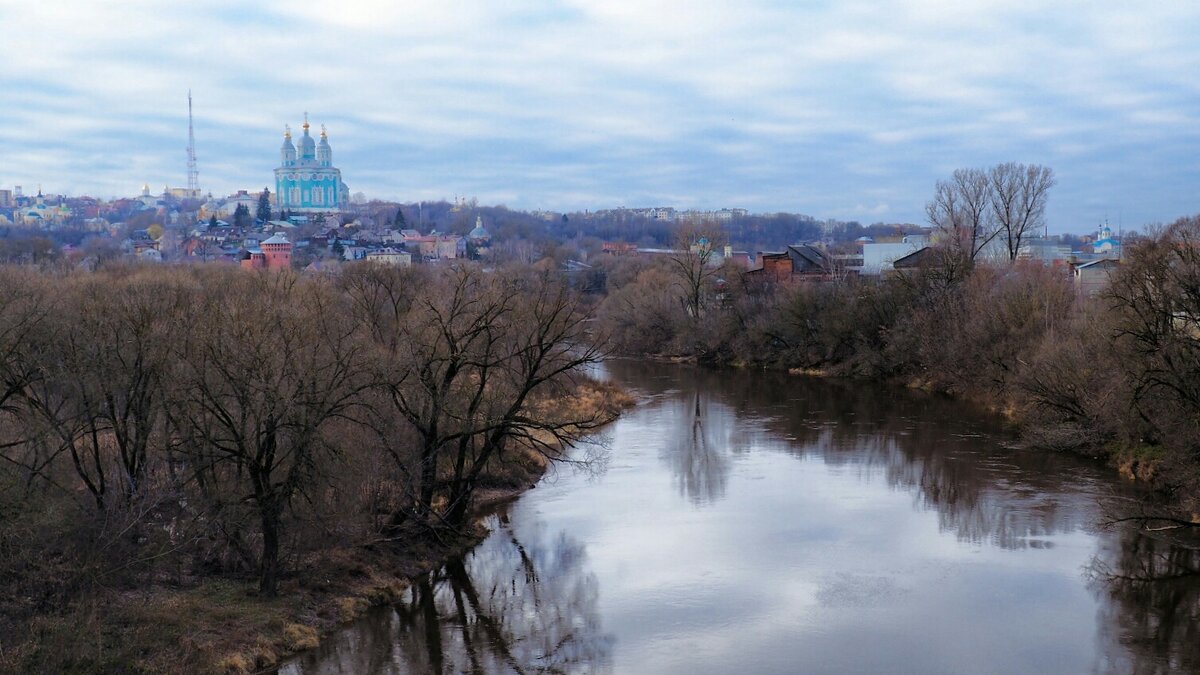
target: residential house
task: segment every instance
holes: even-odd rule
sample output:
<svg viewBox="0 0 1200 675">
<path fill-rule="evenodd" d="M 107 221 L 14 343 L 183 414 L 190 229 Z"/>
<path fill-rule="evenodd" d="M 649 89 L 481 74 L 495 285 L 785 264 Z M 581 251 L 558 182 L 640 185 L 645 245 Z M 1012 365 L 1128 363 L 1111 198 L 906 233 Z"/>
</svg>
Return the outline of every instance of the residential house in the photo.
<svg viewBox="0 0 1200 675">
<path fill-rule="evenodd" d="M 366 258 L 369 251 L 366 247 L 357 245 L 347 245 L 343 243 L 343 250 L 342 259 L 349 261 L 362 260 Z"/>
<path fill-rule="evenodd" d="M 1119 268 L 1120 264 L 1118 260 L 1109 258 L 1100 259 L 1076 265 L 1072 271 L 1073 280 L 1076 292 L 1079 297 L 1093 297 L 1099 293 L 1107 287 L 1115 270 Z"/>
<path fill-rule="evenodd" d="M 766 281 L 781 282 L 800 280 L 829 280 L 834 278 L 833 262 L 820 250 L 810 245 L 791 245 L 784 252 L 774 253 L 759 253 L 760 267 L 748 273 L 755 277 Z"/>
<path fill-rule="evenodd" d="M 911 274 L 918 271 L 930 272 L 931 271 L 946 272 L 948 259 L 941 250 L 933 247 L 924 247 L 892 262 L 893 274 Z"/>
<path fill-rule="evenodd" d="M 406 267 L 412 264 L 412 255 L 406 251 L 390 247 L 386 247 L 381 249 L 371 251 L 366 254 L 366 261 L 389 265 Z"/>
<path fill-rule="evenodd" d="M 727 261 L 746 269 L 751 269 L 754 265 L 754 255 L 747 251 L 735 250 L 730 245 L 726 245 L 723 250 L 721 258 L 721 262 Z"/>
<path fill-rule="evenodd" d="M 891 270 L 895 261 L 928 246 L 928 235 L 913 234 L 904 236 L 899 242 L 878 243 L 866 242 L 862 244 L 862 260 L 860 273 L 864 275 L 881 275 Z"/>
</svg>

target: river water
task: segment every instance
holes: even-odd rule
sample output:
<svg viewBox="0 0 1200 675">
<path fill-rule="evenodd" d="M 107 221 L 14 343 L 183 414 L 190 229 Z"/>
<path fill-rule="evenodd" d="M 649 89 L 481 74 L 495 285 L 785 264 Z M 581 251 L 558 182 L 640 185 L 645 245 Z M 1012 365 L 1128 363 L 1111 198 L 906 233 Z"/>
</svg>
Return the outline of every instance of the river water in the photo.
<svg viewBox="0 0 1200 675">
<path fill-rule="evenodd" d="M 994 418 L 944 398 L 867 384 L 618 361 L 605 370 L 644 401 L 603 433 L 591 454 L 604 458 L 586 471 L 562 467 L 487 522 L 493 533 L 475 549 L 416 583 L 401 604 L 378 609 L 280 671 L 289 675 L 360 673 L 1005 673 L 1176 672 L 1200 668 L 1200 575 L 1200 559 L 1189 543 L 1102 524 L 1127 507 L 1133 491 L 1104 466 L 1080 458 L 1011 449 L 1012 439 Z"/>
</svg>

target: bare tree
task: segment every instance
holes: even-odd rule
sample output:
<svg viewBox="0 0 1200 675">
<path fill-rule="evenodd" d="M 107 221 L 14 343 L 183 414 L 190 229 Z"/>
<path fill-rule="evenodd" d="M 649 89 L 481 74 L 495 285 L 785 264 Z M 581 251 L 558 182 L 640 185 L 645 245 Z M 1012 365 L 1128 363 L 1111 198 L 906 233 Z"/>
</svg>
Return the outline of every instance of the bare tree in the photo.
<svg viewBox="0 0 1200 675">
<path fill-rule="evenodd" d="M 541 394 L 553 392 L 582 367 L 599 359 L 601 353 L 584 338 L 587 317 L 565 282 L 552 273 L 524 274 L 506 270 L 487 273 L 469 265 L 430 272 L 411 296 L 400 290 L 398 273 L 377 272 L 361 275 L 346 284 L 353 308 L 382 353 L 380 379 L 394 410 L 411 424 L 420 439 L 414 513 L 426 523 L 462 525 L 472 494 L 485 468 L 505 459 L 515 443 L 550 456 L 557 443 L 568 442 L 595 425 L 591 416 L 556 419 L 530 410 Z M 392 459 L 403 464 L 407 456 L 393 448 Z M 439 497 L 445 496 L 445 507 L 437 507 Z"/>
<path fill-rule="evenodd" d="M 969 264 L 974 262 L 982 250 L 993 241 L 999 232 L 990 208 L 991 193 L 988 173 L 980 169 L 957 169 L 949 180 L 937 182 L 934 199 L 926 204 L 927 221 L 941 234 L 949 249 L 964 258 Z"/>
<path fill-rule="evenodd" d="M 162 386 L 170 369 L 170 350 L 180 329 L 189 297 L 188 289 L 170 275 L 154 270 L 116 279 L 86 276 L 71 283 L 61 282 L 58 288 L 62 302 L 53 329 L 40 342 L 36 360 L 40 375 L 29 387 L 28 402 L 33 414 L 71 458 L 78 476 L 101 509 L 111 487 L 126 503 L 138 494 L 149 464 L 152 438 L 160 432 L 164 394 Z"/>
<path fill-rule="evenodd" d="M 683 286 L 685 309 L 690 317 L 698 319 L 705 307 L 707 285 L 716 277 L 723 244 L 725 240 L 724 234 L 719 225 L 711 222 L 685 223 L 677 228 L 674 241 L 675 251 L 671 257 L 679 282 Z"/>
<path fill-rule="evenodd" d="M 455 525 L 465 524 L 469 500 L 481 475 L 489 465 L 506 460 L 514 445 L 540 454 L 548 460 L 560 459 L 562 449 L 573 445 L 605 421 L 602 410 L 552 416 L 542 403 L 553 397 L 569 395 L 573 378 L 582 374 L 585 368 L 600 361 L 603 355 L 597 337 L 586 333 L 591 314 L 583 308 L 577 295 L 559 278 L 548 273 L 514 274 L 502 281 L 507 295 L 518 294 L 523 300 L 513 312 L 500 316 L 492 333 L 500 339 L 485 351 L 486 356 L 479 359 L 469 413 L 479 439 L 463 436 L 458 444 L 449 494 L 448 520 Z"/>
<path fill-rule="evenodd" d="M 1134 248 L 1128 257 L 1128 264 L 1117 272 L 1106 294 L 1111 309 L 1116 311 L 1117 349 L 1132 388 L 1132 406 L 1146 426 L 1139 441 L 1159 444 L 1168 450 L 1172 483 L 1185 486 L 1194 511 L 1197 501 L 1195 494 L 1200 482 L 1200 438 L 1195 423 L 1200 414 L 1200 245 L 1200 217 L 1179 220 L 1161 233 Z"/>
<path fill-rule="evenodd" d="M 1052 169 L 1038 165 L 1027 165 L 1009 162 L 993 166 L 988 173 L 990 188 L 990 202 L 992 214 L 1003 236 L 1010 262 L 1017 258 L 1023 240 L 1027 235 L 1042 227 L 1049 190 L 1056 184 Z"/>
<path fill-rule="evenodd" d="M 410 422 L 421 440 L 416 511 L 420 518 L 434 516 L 434 499 L 438 484 L 438 464 L 444 447 L 478 433 L 471 425 L 472 409 L 480 405 L 497 338 L 496 321 L 514 309 L 515 297 L 492 289 L 489 277 L 469 266 L 456 266 L 443 272 L 427 274 L 418 290 L 403 289 L 398 273 L 378 272 L 356 278 L 349 289 L 358 320 L 364 322 L 376 345 L 383 353 L 381 380 L 395 411 Z M 392 458 L 401 461 L 401 456 L 393 451 Z"/>
<path fill-rule="evenodd" d="M 214 499 L 253 504 L 260 526 L 259 587 L 264 596 L 276 595 L 280 565 L 280 544 L 285 515 L 295 497 L 303 494 L 320 476 L 322 457 L 338 451 L 324 434 L 329 423 L 349 416 L 369 382 L 355 325 L 340 312 L 338 298 L 323 280 L 303 281 L 290 274 L 229 275 L 222 284 L 209 284 L 196 309 L 208 320 L 189 334 L 180 347 L 179 393 L 173 397 L 172 420 L 199 483 Z"/>
<path fill-rule="evenodd" d="M 0 469 L 13 470 L 21 483 L 29 484 L 36 478 L 44 478 L 43 471 L 53 460 L 40 444 L 28 443 L 28 408 L 26 404 L 28 389 L 38 376 L 36 355 L 38 346 L 52 329 L 47 326 L 50 321 L 54 304 L 48 288 L 35 272 L 18 268 L 2 268 L 0 272 L 0 410 L 3 438 L 0 442 Z"/>
</svg>

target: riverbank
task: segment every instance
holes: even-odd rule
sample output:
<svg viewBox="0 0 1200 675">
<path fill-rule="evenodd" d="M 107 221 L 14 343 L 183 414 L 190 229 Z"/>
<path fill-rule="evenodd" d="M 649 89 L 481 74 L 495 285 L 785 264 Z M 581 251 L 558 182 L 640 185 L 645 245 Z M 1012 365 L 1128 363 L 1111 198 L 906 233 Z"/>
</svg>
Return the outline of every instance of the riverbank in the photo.
<svg viewBox="0 0 1200 675">
<path fill-rule="evenodd" d="M 287 563 L 289 571 L 280 581 L 277 598 L 260 598 L 256 579 L 219 576 L 195 579 L 187 584 L 160 582 L 134 590 L 106 586 L 99 580 L 88 592 L 66 604 L 65 610 L 35 616 L 23 629 L 24 639 L 0 645 L 0 672 L 249 673 L 274 668 L 289 656 L 316 647 L 324 637 L 373 607 L 398 600 L 412 578 L 471 548 L 486 535 L 478 517 L 466 532 L 406 539 L 369 541 L 311 552 Z M 515 498 L 534 485 L 550 465 L 544 455 L 530 451 L 486 476 L 474 509 L 481 513 L 498 502 Z M 580 382 L 573 397 L 556 400 L 554 413 L 611 422 L 633 401 L 628 394 L 608 382 Z"/>
<path fill-rule="evenodd" d="M 1168 535 L 1101 524 L 1141 490 L 1119 481 L 1098 461 L 1015 448 L 1002 419 L 962 400 L 861 380 L 792 377 L 770 373 L 616 360 L 605 369 L 643 402 L 611 427 L 612 461 L 599 477 L 564 470 L 487 521 L 492 532 L 477 548 L 415 580 L 400 602 L 372 611 L 281 670 L 289 675 L 340 673 L 579 672 L 650 673 L 809 672 L 887 672 L 900 662 L 919 672 L 969 672 L 983 662 L 1006 672 L 1086 672 L 1100 662 L 1124 673 L 1163 663 L 1194 663 L 1195 578 L 1147 584 L 1119 580 L 1161 563 L 1188 561 L 1185 548 L 1168 548 Z M 867 649 L 855 648 L 863 634 L 885 634 Z M 963 648 L 963 627 L 981 638 Z"/>
<path fill-rule="evenodd" d="M 1176 519 L 1197 520 L 1200 506 L 1200 435 L 1194 422 L 1200 407 L 1195 311 L 1182 316 L 1178 307 L 1200 307 L 1200 299 L 1191 291 L 1200 277 L 1200 256 L 1191 256 L 1198 220 L 1178 223 L 1153 240 L 1141 243 L 1107 279 L 1108 289 L 1096 295 L 1079 293 L 1062 271 L 1027 262 L 919 271 L 877 279 L 850 278 L 838 283 L 763 283 L 753 275 L 734 268 L 721 269 L 723 285 L 711 288 L 710 302 L 698 316 L 674 309 L 684 304 L 677 290 L 661 281 L 672 269 L 650 267 L 610 288 L 598 314 L 620 353 L 663 360 L 882 381 L 950 395 L 999 413 L 1014 424 L 1027 447 L 1080 454 L 1108 461 L 1119 474 L 1154 486 L 1154 509 L 1167 509 Z"/>
<path fill-rule="evenodd" d="M 886 379 L 889 383 L 907 388 L 946 396 L 960 400 L 1002 417 L 1022 439 L 1024 447 L 1053 451 L 1065 451 L 1095 459 L 1103 460 L 1123 478 L 1150 484 L 1160 478 L 1161 465 L 1167 457 L 1163 447 L 1151 444 L 1124 442 L 1107 437 L 1088 439 L 1076 427 L 1060 423 L 1051 428 L 1043 426 L 1036 430 L 1036 438 L 1031 438 L 1029 413 L 1038 403 L 1030 398 L 1020 399 L 1010 394 L 1008 399 L 994 397 L 989 398 L 977 392 L 961 393 L 939 387 L 931 380 L 897 376 Z M 859 375 L 843 373 L 834 374 L 822 369 L 792 369 L 787 370 L 787 374 L 826 378 L 833 377 L 849 379 L 872 379 Z M 1074 436 L 1086 439 L 1076 443 L 1043 441 L 1048 438 L 1060 439 L 1065 436 Z"/>
<path fill-rule="evenodd" d="M 702 357 L 695 354 L 657 352 L 627 356 L 635 359 L 713 369 L 756 370 L 801 377 L 883 382 L 889 385 L 945 396 L 965 402 L 1002 418 L 1020 436 L 1025 447 L 1050 451 L 1065 451 L 1103 461 L 1123 478 L 1154 486 L 1163 479 L 1163 465 L 1170 457 L 1163 446 L 1143 442 L 1136 443 L 1114 438 L 1117 434 L 1089 436 L 1075 425 L 1041 419 L 1032 422 L 1029 418 L 1039 403 L 1021 386 L 1008 386 L 1000 395 L 983 387 L 969 388 L 961 386 L 963 380 L 958 380 L 959 387 L 947 386 L 946 379 L 932 376 L 918 377 L 908 372 L 884 369 L 863 371 L 847 366 L 853 359 L 822 366 L 796 367 L 781 361 L 752 362 L 739 358 L 723 360 Z M 1039 426 L 1030 433 L 1033 423 Z M 1065 438 L 1079 439 L 1064 442 Z"/>
</svg>

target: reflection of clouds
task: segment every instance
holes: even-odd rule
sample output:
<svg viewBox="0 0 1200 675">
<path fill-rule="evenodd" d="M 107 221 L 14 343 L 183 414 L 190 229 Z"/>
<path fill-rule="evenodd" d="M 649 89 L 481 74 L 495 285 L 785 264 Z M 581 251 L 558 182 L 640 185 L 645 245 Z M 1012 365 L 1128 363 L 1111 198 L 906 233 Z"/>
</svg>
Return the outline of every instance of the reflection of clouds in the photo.
<svg viewBox="0 0 1200 675">
<path fill-rule="evenodd" d="M 1191 578 L 1132 584 L 1133 572 L 1195 568 L 1194 549 L 1094 530 L 1097 498 L 1113 489 L 1106 470 L 1069 457 L 1001 449 L 1005 432 L 967 407 L 940 398 L 850 383 L 615 362 L 613 378 L 634 383 L 648 400 L 612 428 L 615 460 L 604 480 L 590 481 L 566 472 L 512 506 L 512 522 L 489 523 L 494 533 L 459 566 L 449 565 L 419 583 L 400 608 L 335 643 L 355 645 L 338 669 L 311 669 L 292 673 L 594 671 L 694 673 L 823 671 L 892 672 L 898 662 L 913 672 L 1156 672 L 1197 669 L 1200 592 Z M 1109 571 L 1086 588 L 1080 572 L 1100 542 Z"/>
<path fill-rule="evenodd" d="M 939 529 L 969 544 L 986 544 L 1006 550 L 1028 549 L 1050 553 L 1061 543 L 1069 550 L 1080 540 L 1065 535 L 1092 532 L 1101 517 L 1098 499 L 1113 489 L 1107 473 L 1078 460 L 1049 453 L 1005 449 L 1006 432 L 991 418 L 948 399 L 854 383 L 755 374 L 751 377 L 689 370 L 674 381 L 694 381 L 694 389 L 672 392 L 662 406 L 673 411 L 675 442 L 682 448 L 688 415 L 699 391 L 704 421 L 734 429 L 734 436 L 748 437 L 747 419 L 768 432 L 757 436 L 753 447 L 818 460 L 831 469 L 856 473 L 865 482 L 882 476 L 893 490 L 910 493 L 915 506 L 936 512 Z M 1200 542 L 1182 542 L 1147 535 L 1128 528 L 1104 535 L 1106 543 L 1090 569 L 1093 593 L 1102 604 L 1098 612 L 1099 648 L 1094 669 L 1100 672 L 1159 673 L 1200 670 Z M 827 573 L 816 580 L 815 602 L 828 611 L 875 612 L 898 603 L 916 602 L 891 576 L 870 571 Z M 815 536 L 806 530 L 783 539 Z"/>
<path fill-rule="evenodd" d="M 894 602 L 905 595 L 906 590 L 899 587 L 893 577 L 879 576 L 841 572 L 824 581 L 817 592 L 817 600 L 824 607 L 851 607 L 864 608 Z"/>
</svg>

